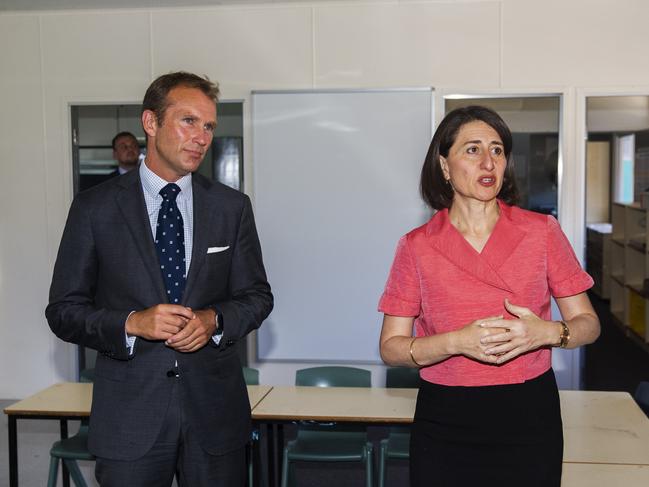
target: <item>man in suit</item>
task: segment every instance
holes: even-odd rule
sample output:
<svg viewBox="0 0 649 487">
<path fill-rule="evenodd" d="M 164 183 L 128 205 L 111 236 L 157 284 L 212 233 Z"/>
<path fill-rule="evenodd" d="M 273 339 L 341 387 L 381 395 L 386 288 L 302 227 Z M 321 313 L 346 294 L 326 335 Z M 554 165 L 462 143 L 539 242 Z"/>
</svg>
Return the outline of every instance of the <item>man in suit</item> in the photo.
<svg viewBox="0 0 649 487">
<path fill-rule="evenodd" d="M 121 175 L 137 167 L 140 155 L 140 148 L 136 137 L 131 132 L 123 131 L 115 135 L 112 141 L 113 158 L 118 164 L 118 168 L 109 175 L 112 177 Z"/>
<path fill-rule="evenodd" d="M 79 179 L 79 191 L 83 191 L 112 178 L 116 177 L 136 168 L 139 162 L 140 154 L 140 148 L 136 137 L 131 132 L 123 131 L 115 135 L 112 140 L 112 155 L 118 166 L 115 170 L 107 174 L 102 175 L 90 174 L 80 174 Z"/>
<path fill-rule="evenodd" d="M 149 87 L 143 101 L 142 124 L 147 137 L 147 157 L 138 169 L 79 194 L 72 203 L 55 266 L 46 315 L 51 328 L 61 339 L 98 350 L 89 433 L 89 450 L 97 457 L 96 476 L 101 486 L 157 487 L 170 486 L 175 474 L 180 486 L 242 486 L 245 481 L 245 446 L 250 436 L 250 407 L 235 344 L 261 323 L 272 310 L 273 298 L 267 282 L 250 202 L 245 195 L 195 173 L 211 143 L 216 121 L 217 86 L 205 79 L 183 71 L 158 77 Z"/>
</svg>

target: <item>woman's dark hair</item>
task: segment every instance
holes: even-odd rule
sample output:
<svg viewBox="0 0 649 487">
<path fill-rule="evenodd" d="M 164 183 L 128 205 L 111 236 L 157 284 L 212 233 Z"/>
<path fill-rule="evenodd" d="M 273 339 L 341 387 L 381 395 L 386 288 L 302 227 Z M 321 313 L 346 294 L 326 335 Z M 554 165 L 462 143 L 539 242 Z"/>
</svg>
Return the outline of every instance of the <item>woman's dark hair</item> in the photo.
<svg viewBox="0 0 649 487">
<path fill-rule="evenodd" d="M 428 151 L 421 171 L 420 190 L 422 197 L 426 203 L 436 210 L 450 208 L 453 200 L 453 190 L 450 184 L 445 179 L 440 162 L 440 156 L 447 157 L 449 150 L 454 143 L 461 127 L 466 124 L 473 121 L 482 121 L 494 129 L 502 140 L 507 163 L 504 174 L 503 184 L 497 197 L 509 205 L 517 204 L 519 196 L 514 171 L 512 155 L 512 136 L 508 127 L 499 115 L 491 109 L 481 106 L 468 106 L 452 110 L 446 115 L 435 132 Z"/>
</svg>

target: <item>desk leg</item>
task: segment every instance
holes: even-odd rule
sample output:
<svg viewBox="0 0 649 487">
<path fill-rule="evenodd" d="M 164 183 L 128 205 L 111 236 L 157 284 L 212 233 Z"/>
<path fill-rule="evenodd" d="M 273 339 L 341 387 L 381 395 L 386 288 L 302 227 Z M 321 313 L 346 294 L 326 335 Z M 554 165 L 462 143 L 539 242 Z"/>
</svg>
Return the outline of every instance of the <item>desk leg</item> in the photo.
<svg viewBox="0 0 649 487">
<path fill-rule="evenodd" d="M 279 487 L 281 484 L 281 469 L 284 444 L 284 434 L 283 423 L 275 424 L 271 423 L 266 425 L 267 436 L 268 464 L 268 473 L 269 487 Z"/>
<path fill-rule="evenodd" d="M 17 419 L 13 416 L 8 414 L 8 425 L 9 459 L 10 481 L 10 487 L 18 487 L 18 473 L 17 430 Z"/>
<path fill-rule="evenodd" d="M 277 467 L 278 487 L 281 485 L 282 479 L 282 466 L 283 460 L 284 438 L 284 426 L 282 422 L 277 425 L 276 439 L 277 447 L 276 451 L 277 453 L 277 461 L 276 465 Z"/>
<path fill-rule="evenodd" d="M 64 461 L 61 461 L 62 467 L 62 473 L 63 487 L 70 487 L 70 482 L 69 473 Z M 67 420 L 61 418 L 60 423 L 60 436 L 62 440 L 68 438 L 68 429 Z"/>
<path fill-rule="evenodd" d="M 250 450 L 252 466 L 252 483 L 253 487 L 260 487 L 261 483 L 260 481 L 262 474 L 260 448 L 261 450 L 260 430 L 260 426 L 254 425 L 253 438 L 250 444 Z M 247 484 L 250 485 L 250 478 Z"/>
<path fill-rule="evenodd" d="M 267 451 L 268 479 L 268 487 L 278 487 L 279 485 L 277 474 L 277 445 L 275 431 L 276 425 L 272 423 L 265 424 L 266 433 Z"/>
</svg>

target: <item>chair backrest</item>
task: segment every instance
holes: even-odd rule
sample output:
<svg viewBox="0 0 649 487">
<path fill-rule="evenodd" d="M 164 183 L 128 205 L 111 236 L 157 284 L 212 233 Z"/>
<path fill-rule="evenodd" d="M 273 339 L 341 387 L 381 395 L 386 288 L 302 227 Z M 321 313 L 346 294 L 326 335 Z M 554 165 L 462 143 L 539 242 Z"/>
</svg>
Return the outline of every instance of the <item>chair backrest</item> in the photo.
<svg viewBox="0 0 649 487">
<path fill-rule="evenodd" d="M 93 368 L 86 368 L 81 371 L 80 374 L 79 382 L 86 383 L 90 383 L 94 382 L 94 373 L 95 369 Z"/>
<path fill-rule="evenodd" d="M 649 382 L 645 381 L 640 382 L 635 392 L 634 397 L 635 400 L 649 418 Z"/>
<path fill-rule="evenodd" d="M 415 368 L 401 367 L 389 367 L 386 372 L 386 387 L 391 388 L 418 388 L 420 382 L 419 369 Z"/>
<path fill-rule="evenodd" d="M 248 367 L 242 367 L 243 371 L 244 379 L 246 385 L 259 385 L 259 371 L 256 369 Z"/>
<path fill-rule="evenodd" d="M 313 367 L 296 371 L 295 385 L 300 386 L 333 387 L 371 387 L 371 372 L 367 370 L 353 367 L 335 366 L 325 366 L 321 367 Z"/>
</svg>

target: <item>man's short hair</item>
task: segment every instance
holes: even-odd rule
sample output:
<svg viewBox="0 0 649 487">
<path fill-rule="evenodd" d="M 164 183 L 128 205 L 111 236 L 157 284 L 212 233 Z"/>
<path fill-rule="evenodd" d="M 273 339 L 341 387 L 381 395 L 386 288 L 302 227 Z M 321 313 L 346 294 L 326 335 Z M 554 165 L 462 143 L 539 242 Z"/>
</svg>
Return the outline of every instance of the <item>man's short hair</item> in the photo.
<svg viewBox="0 0 649 487">
<path fill-rule="evenodd" d="M 220 92 L 218 84 L 211 82 L 207 76 L 201 77 L 195 74 L 182 71 L 165 74 L 155 79 L 148 88 L 143 99 L 142 111 L 149 110 L 156 114 L 156 119 L 160 125 L 163 121 L 165 112 L 169 104 L 167 98 L 170 91 L 179 86 L 198 89 L 217 104 Z"/>
<path fill-rule="evenodd" d="M 112 149 L 116 151 L 116 144 L 117 140 L 123 137 L 132 137 L 135 141 L 139 143 L 136 136 L 130 132 L 126 131 L 122 131 L 115 135 L 112 140 Z"/>
</svg>

